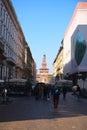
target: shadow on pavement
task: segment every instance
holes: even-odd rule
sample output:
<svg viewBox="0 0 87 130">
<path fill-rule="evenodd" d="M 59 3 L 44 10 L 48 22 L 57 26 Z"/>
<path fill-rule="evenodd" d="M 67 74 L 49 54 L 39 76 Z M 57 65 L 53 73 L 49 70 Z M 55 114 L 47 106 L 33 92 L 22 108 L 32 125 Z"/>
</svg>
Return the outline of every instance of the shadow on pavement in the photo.
<svg viewBox="0 0 87 130">
<path fill-rule="evenodd" d="M 36 101 L 34 97 L 23 97 L 13 98 L 12 97 L 11 102 L 5 103 L 0 103 L 0 122 L 15 121 L 28 120 L 45 119 L 63 118 L 73 117 L 82 116 L 87 116 L 87 102 L 85 98 L 85 100 L 81 99 L 78 102 L 78 99 L 77 99 L 71 95 L 71 93 L 70 92 L 67 96 L 67 97 L 66 101 L 63 101 L 62 96 L 61 94 L 60 98 L 59 105 L 57 109 L 54 109 L 53 106 L 52 98 L 50 101 L 38 100 Z"/>
</svg>

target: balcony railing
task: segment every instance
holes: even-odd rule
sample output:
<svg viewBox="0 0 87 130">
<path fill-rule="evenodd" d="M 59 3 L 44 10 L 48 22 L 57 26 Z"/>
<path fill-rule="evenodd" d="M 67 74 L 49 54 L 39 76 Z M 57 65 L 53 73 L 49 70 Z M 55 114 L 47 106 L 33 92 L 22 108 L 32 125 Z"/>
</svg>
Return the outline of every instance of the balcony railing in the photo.
<svg viewBox="0 0 87 130">
<path fill-rule="evenodd" d="M 4 51 L 4 46 L 0 40 L 0 50 L 3 51 Z"/>
<path fill-rule="evenodd" d="M 15 65 L 16 64 L 13 58 L 9 57 L 7 57 L 6 60 L 11 64 Z"/>
</svg>

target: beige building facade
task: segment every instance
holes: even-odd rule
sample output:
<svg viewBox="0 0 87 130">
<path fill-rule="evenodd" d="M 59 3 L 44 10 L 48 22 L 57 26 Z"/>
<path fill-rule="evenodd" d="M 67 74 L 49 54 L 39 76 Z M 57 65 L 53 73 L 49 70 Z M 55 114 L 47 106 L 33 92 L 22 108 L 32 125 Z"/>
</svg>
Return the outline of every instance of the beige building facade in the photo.
<svg viewBox="0 0 87 130">
<path fill-rule="evenodd" d="M 62 79 L 63 77 L 63 47 L 61 46 L 55 59 L 53 63 L 53 77 L 57 79 Z"/>
</svg>

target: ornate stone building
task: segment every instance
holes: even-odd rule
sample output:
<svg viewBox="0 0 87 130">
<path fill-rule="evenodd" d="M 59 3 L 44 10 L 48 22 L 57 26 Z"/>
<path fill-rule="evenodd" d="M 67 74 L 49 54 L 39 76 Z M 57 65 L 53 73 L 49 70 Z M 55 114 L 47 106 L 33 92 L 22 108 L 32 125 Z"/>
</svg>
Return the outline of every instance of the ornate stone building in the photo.
<svg viewBox="0 0 87 130">
<path fill-rule="evenodd" d="M 48 83 L 49 83 L 52 76 L 53 75 L 49 74 L 49 69 L 47 67 L 46 59 L 46 55 L 43 55 L 42 62 L 42 66 L 39 70 L 39 74 L 37 74 L 36 79 L 38 82 L 42 82 L 47 84 Z"/>
<path fill-rule="evenodd" d="M 27 42 L 26 43 L 25 37 L 24 35 L 21 27 L 17 17 L 13 6 L 10 0 L 0 0 L 0 79 L 5 79 L 9 81 L 9 79 L 16 78 L 24 78 L 29 79 L 33 78 L 35 71 L 34 73 L 35 68 L 33 68 L 35 63 L 31 52 Z M 27 74 L 26 72 L 27 70 Z"/>
</svg>

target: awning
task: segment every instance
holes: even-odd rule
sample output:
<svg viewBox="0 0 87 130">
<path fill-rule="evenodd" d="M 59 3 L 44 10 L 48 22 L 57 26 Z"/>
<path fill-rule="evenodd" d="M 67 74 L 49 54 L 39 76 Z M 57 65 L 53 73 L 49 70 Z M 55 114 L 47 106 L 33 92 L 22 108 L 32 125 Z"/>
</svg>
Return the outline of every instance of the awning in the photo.
<svg viewBox="0 0 87 130">
<path fill-rule="evenodd" d="M 27 79 L 25 79 L 13 78 L 14 79 L 9 79 L 9 82 L 27 82 Z"/>
<path fill-rule="evenodd" d="M 4 80 L 0 80 L 0 83 L 4 83 Z"/>
</svg>

